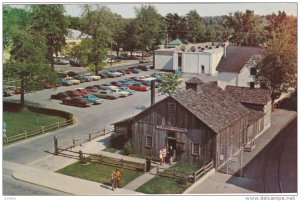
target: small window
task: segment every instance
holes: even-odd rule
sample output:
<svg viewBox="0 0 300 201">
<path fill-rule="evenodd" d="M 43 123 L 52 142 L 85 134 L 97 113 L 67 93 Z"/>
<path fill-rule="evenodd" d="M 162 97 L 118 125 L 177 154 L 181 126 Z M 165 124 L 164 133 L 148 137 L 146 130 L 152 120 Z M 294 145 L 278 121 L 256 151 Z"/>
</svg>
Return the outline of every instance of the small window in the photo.
<svg viewBox="0 0 300 201">
<path fill-rule="evenodd" d="M 200 148 L 199 144 L 192 144 L 192 154 L 195 155 L 200 155 Z"/>
<path fill-rule="evenodd" d="M 152 147 L 152 136 L 146 136 L 146 147 Z"/>
<path fill-rule="evenodd" d="M 255 76 L 257 72 L 257 68 L 253 67 L 255 68 L 251 68 L 250 71 L 250 75 L 254 75 Z"/>
<path fill-rule="evenodd" d="M 204 73 L 205 66 L 203 65 L 201 65 L 201 74 L 205 74 Z"/>
</svg>

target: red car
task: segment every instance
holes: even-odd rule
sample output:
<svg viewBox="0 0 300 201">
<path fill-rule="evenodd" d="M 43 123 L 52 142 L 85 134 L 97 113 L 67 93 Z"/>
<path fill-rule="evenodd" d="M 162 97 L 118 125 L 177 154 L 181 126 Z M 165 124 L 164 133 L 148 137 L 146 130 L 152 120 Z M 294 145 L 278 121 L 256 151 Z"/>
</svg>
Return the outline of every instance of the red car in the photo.
<svg viewBox="0 0 300 201">
<path fill-rule="evenodd" d="M 83 94 L 84 95 L 93 93 L 89 90 L 85 89 L 78 89 L 74 90 L 77 91 Z"/>
<path fill-rule="evenodd" d="M 11 91 L 13 91 L 14 94 L 20 94 L 21 93 L 21 89 L 19 87 L 13 86 L 9 86 L 5 87 L 5 88 Z"/>
<path fill-rule="evenodd" d="M 75 106 L 82 107 L 87 107 L 91 106 L 91 103 L 85 100 L 83 100 L 80 98 L 73 98 L 69 99 L 64 99 L 62 100 L 62 104 Z"/>
<path fill-rule="evenodd" d="M 133 72 L 131 70 L 127 69 L 125 69 L 126 74 L 132 74 Z"/>
<path fill-rule="evenodd" d="M 70 96 L 72 97 L 73 96 L 83 96 L 84 94 L 78 91 L 67 90 L 65 93 Z"/>
<path fill-rule="evenodd" d="M 133 90 L 140 91 L 147 91 L 151 88 L 150 87 L 142 84 L 131 84 L 127 86 L 128 88 Z"/>
</svg>

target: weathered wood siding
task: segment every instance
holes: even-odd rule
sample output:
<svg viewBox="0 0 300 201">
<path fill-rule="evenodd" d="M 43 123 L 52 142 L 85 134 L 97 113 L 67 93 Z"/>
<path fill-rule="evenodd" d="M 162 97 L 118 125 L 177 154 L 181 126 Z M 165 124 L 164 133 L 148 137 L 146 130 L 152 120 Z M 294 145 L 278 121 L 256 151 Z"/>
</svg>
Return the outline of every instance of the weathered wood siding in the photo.
<svg viewBox="0 0 300 201">
<path fill-rule="evenodd" d="M 218 168 L 224 164 L 228 159 L 239 151 L 247 142 L 247 130 L 248 116 L 247 116 L 236 122 L 236 123 L 225 129 L 219 133 L 218 134 L 216 138 L 216 162 L 215 167 Z"/>
<path fill-rule="evenodd" d="M 176 148 L 176 159 L 179 160 L 184 161 L 198 165 L 202 165 L 203 162 L 208 162 L 214 158 L 215 154 L 215 133 L 208 127 L 183 107 L 171 98 L 168 98 L 157 104 L 145 113 L 137 116 L 137 121 L 132 126 L 132 139 L 134 152 L 144 157 L 151 155 L 154 159 L 159 159 L 159 152 L 160 148 L 166 145 L 168 134 L 168 130 L 158 128 L 157 125 L 170 126 L 183 129 L 185 131 L 174 131 L 177 145 Z M 192 155 L 192 144 L 194 143 L 200 145 L 200 155 Z M 175 104 L 174 114 L 172 116 L 168 110 L 168 103 Z M 146 147 L 146 136 L 152 136 L 152 147 Z"/>
<path fill-rule="evenodd" d="M 265 113 L 264 122 L 264 128 L 266 128 L 270 126 L 271 124 L 271 119 L 272 105 L 271 101 L 266 105 L 265 104 L 264 108 L 263 112 Z"/>
<path fill-rule="evenodd" d="M 247 135 L 248 139 L 255 138 L 260 132 L 264 130 L 265 126 L 264 122 L 264 118 L 265 116 L 257 120 L 254 124 L 250 125 L 247 129 Z"/>
</svg>

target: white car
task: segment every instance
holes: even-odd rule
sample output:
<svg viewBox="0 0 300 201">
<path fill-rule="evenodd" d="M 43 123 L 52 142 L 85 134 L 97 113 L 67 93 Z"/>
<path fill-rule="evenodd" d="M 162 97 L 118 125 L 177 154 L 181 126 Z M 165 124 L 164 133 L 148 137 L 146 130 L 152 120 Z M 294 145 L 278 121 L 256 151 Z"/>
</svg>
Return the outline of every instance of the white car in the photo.
<svg viewBox="0 0 300 201">
<path fill-rule="evenodd" d="M 123 74 L 119 72 L 115 71 L 110 71 L 113 75 L 117 77 L 121 77 Z"/>
<path fill-rule="evenodd" d="M 144 76 L 139 80 L 146 81 L 150 81 L 155 80 L 157 79 L 149 75 L 146 75 Z"/>
<path fill-rule="evenodd" d="M 114 86 L 110 84 L 103 84 L 99 86 L 101 87 L 100 88 L 103 90 L 112 90 L 110 91 L 118 89 L 120 89 L 116 86 Z"/>
<path fill-rule="evenodd" d="M 111 90 L 111 91 L 119 95 L 119 97 L 125 97 L 129 96 L 129 92 L 125 91 L 121 91 L 120 89 L 115 89 Z"/>
<path fill-rule="evenodd" d="M 93 75 L 90 73 L 86 73 L 85 76 L 89 77 L 94 81 L 102 79 L 100 78 L 102 77 L 97 75 Z"/>
</svg>

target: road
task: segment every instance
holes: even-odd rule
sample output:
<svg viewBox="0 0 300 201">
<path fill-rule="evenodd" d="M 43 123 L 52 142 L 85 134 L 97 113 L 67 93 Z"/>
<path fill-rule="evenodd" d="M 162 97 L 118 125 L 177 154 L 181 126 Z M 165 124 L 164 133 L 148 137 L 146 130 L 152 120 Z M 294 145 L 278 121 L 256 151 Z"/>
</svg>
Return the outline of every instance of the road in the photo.
<svg viewBox="0 0 300 201">
<path fill-rule="evenodd" d="M 244 177 L 256 181 L 253 185 L 253 189 L 257 192 L 264 193 L 293 193 L 297 192 L 297 119 L 294 119 L 291 123 L 284 128 L 251 162 L 244 168 Z"/>
</svg>

